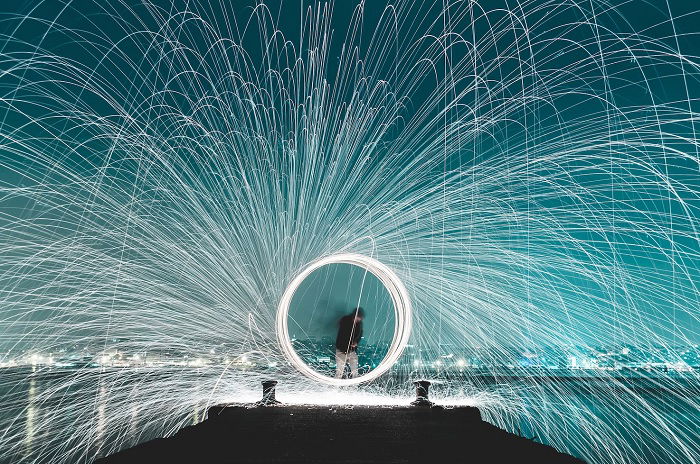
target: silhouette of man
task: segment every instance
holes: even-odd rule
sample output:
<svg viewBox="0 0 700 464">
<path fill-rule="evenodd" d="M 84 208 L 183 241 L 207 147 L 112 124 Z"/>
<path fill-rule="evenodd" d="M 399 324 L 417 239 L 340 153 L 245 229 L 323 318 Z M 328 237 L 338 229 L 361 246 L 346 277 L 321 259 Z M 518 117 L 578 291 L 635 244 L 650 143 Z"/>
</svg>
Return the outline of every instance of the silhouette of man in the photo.
<svg viewBox="0 0 700 464">
<path fill-rule="evenodd" d="M 345 368 L 346 363 L 349 364 L 351 371 L 351 377 L 354 378 L 358 376 L 358 362 L 357 347 L 362 336 L 362 322 L 364 315 L 364 311 L 362 307 L 357 307 L 349 314 L 340 318 L 338 332 L 336 340 L 336 378 L 342 378 Z"/>
</svg>

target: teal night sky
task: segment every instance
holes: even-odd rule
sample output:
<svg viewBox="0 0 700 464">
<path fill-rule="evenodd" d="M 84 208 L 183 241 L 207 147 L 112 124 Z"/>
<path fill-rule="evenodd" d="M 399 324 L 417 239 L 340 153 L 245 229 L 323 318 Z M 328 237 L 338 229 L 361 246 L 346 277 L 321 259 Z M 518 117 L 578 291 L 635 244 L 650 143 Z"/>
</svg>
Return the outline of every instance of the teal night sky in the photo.
<svg viewBox="0 0 700 464">
<path fill-rule="evenodd" d="M 256 326 L 270 339 L 275 303 L 292 275 L 314 258 L 353 247 L 387 262 L 408 281 L 418 316 L 417 342 L 479 344 L 700 344 L 698 223 L 700 180 L 698 164 L 698 15 L 693 1 L 647 2 L 563 2 L 556 9 L 526 1 L 527 21 L 519 22 L 497 6 L 455 1 L 442 15 L 443 1 L 428 6 L 399 2 L 394 9 L 369 1 L 358 24 L 354 2 L 336 2 L 331 13 L 311 2 L 276 2 L 265 8 L 218 2 L 126 3 L 27 2 L 0 15 L 0 211 L 2 339 L 8 349 L 67 340 L 122 338 L 147 340 L 172 322 L 201 319 L 198 326 L 182 328 L 188 341 L 216 325 L 234 326 L 248 314 L 257 314 Z M 338 313 L 348 291 L 345 275 L 329 286 L 309 283 L 300 306 Z M 499 0 L 495 3 L 516 10 L 515 2 Z M 69 335 L 48 328 L 72 326 Z M 328 330 L 325 315 L 314 329 Z M 162 319 L 163 328 L 144 322 Z M 115 314 L 127 322 L 113 325 Z M 384 309 L 385 303 L 362 303 Z"/>
</svg>

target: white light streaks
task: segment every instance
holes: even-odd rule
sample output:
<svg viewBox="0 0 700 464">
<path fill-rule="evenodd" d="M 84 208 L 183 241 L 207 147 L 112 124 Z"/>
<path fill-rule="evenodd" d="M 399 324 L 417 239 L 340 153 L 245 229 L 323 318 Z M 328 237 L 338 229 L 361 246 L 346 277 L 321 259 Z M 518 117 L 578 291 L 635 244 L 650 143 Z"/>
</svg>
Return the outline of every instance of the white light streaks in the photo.
<svg viewBox="0 0 700 464">
<path fill-rule="evenodd" d="M 280 347 L 283 353 L 296 369 L 310 378 L 320 382 L 338 386 L 347 385 L 355 385 L 375 379 L 389 370 L 400 357 L 408 342 L 410 336 L 412 324 L 412 312 L 410 299 L 406 289 L 401 281 L 392 270 L 378 261 L 367 256 L 350 253 L 343 253 L 322 258 L 310 264 L 291 281 L 285 290 L 280 301 L 276 317 L 276 332 Z M 306 364 L 294 350 L 288 329 L 289 310 L 292 299 L 299 285 L 314 271 L 324 266 L 336 263 L 343 263 L 358 266 L 370 272 L 378 278 L 390 294 L 395 315 L 392 341 L 385 356 L 375 369 L 368 373 L 359 377 L 347 379 L 335 379 L 318 372 Z"/>
<path fill-rule="evenodd" d="M 25 10 L 0 13 L 0 363 L 0 460 L 62 463 L 85 462 L 200 420 L 207 404 L 260 399 L 260 380 L 274 376 L 282 402 L 398 403 L 412 396 L 411 378 L 441 378 L 434 391 L 437 401 L 479 405 L 488 421 L 597 463 L 700 463 L 700 435 L 694 422 L 700 407 L 700 377 L 683 356 L 700 345 L 700 173 L 697 131 L 700 88 L 697 9 L 682 2 L 583 0 L 334 2 L 249 3 L 214 0 L 65 1 L 36 1 Z M 365 385 L 348 388 L 323 385 L 299 375 L 278 345 L 276 313 L 288 285 L 310 263 L 338 254 L 369 256 L 395 273 L 412 316 L 405 352 L 392 369 Z M 623 350 L 646 353 L 636 367 L 644 383 L 627 380 L 619 365 Z"/>
</svg>

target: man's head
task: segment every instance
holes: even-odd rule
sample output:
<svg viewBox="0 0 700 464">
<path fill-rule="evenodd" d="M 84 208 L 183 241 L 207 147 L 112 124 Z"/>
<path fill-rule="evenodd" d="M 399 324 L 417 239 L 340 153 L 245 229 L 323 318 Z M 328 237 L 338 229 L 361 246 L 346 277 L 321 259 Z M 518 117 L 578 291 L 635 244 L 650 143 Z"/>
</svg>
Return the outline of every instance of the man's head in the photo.
<svg viewBox="0 0 700 464">
<path fill-rule="evenodd" d="M 358 307 L 353 310 L 352 314 L 356 320 L 362 320 L 364 317 L 364 311 L 362 307 Z"/>
</svg>

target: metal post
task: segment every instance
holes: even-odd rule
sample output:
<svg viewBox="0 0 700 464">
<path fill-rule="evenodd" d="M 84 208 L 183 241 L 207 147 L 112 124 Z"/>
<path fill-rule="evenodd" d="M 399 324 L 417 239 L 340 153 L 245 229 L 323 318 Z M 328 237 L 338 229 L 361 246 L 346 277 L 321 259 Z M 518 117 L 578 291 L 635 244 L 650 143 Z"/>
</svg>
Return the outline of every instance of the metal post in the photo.
<svg viewBox="0 0 700 464">
<path fill-rule="evenodd" d="M 433 404 L 428 397 L 428 393 L 429 387 L 431 383 L 426 380 L 421 380 L 413 382 L 416 388 L 416 399 L 410 405 L 417 406 L 433 406 Z"/>
<path fill-rule="evenodd" d="M 256 405 L 261 406 L 268 406 L 275 405 L 280 403 L 275 397 L 275 389 L 278 382 L 274 380 L 267 380 L 262 382 L 263 392 L 262 400 L 257 402 Z"/>
</svg>

